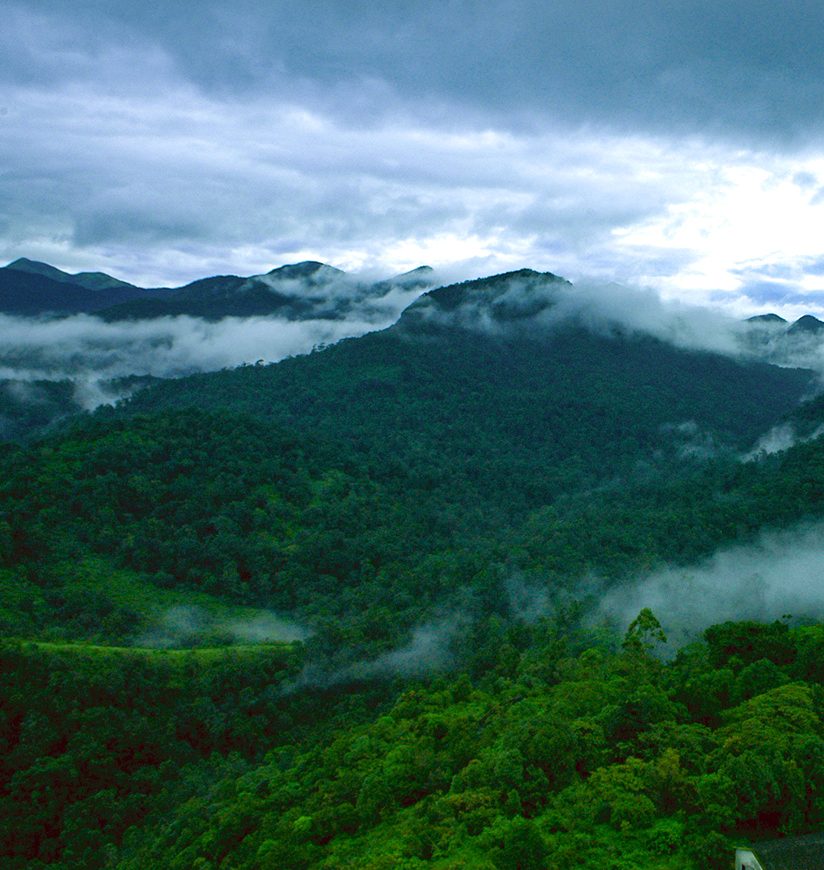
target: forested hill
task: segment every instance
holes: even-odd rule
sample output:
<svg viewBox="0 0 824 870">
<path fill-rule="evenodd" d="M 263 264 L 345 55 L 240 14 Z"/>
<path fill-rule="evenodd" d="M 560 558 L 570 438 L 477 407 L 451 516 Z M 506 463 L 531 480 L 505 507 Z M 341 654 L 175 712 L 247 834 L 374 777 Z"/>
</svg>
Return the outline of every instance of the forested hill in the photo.
<svg viewBox="0 0 824 870">
<path fill-rule="evenodd" d="M 824 402 L 799 402 L 812 385 L 812 374 L 678 348 L 649 336 L 556 316 L 560 278 L 523 272 L 433 291 L 394 327 L 271 366 L 253 366 L 155 384 L 124 405 L 84 417 L 36 443 L 0 446 L 0 853 L 10 868 L 374 868 L 702 868 L 728 867 L 732 842 L 824 826 L 821 604 L 812 593 L 796 624 L 737 620 L 710 628 L 665 664 L 657 657 L 675 607 L 631 614 L 599 609 L 599 595 L 624 595 L 664 568 L 690 570 L 726 547 L 750 548 L 743 598 L 756 598 L 763 536 L 818 531 L 824 511 Z M 772 431 L 786 448 L 767 454 L 751 448 Z M 706 623 L 715 618 L 708 586 Z"/>
<path fill-rule="evenodd" d="M 264 274 L 248 276 L 222 275 L 200 278 L 181 287 L 142 289 L 100 272 L 67 273 L 47 264 L 21 258 L 0 269 L 0 313 L 26 316 L 92 314 L 107 321 L 142 321 L 183 315 L 213 321 L 229 317 L 253 317 L 274 316 L 289 320 L 318 319 L 332 320 L 361 315 L 372 306 L 382 307 L 387 296 L 400 291 L 421 291 L 436 284 L 431 267 L 422 266 L 403 274 L 376 281 L 364 280 L 323 263 L 308 261 L 280 266 Z"/>
<path fill-rule="evenodd" d="M 117 282 L 96 286 L 91 282 L 77 283 L 46 273 L 24 271 L 11 265 L 0 269 L 0 313 L 34 316 L 46 313 L 75 314 L 83 312 L 95 312 L 106 307 L 122 303 L 148 293 L 135 287 Z"/>
<path fill-rule="evenodd" d="M 639 460 L 648 463 L 705 449 L 744 449 L 797 404 L 813 382 L 811 372 L 732 360 L 716 354 L 679 349 L 651 336 L 597 332 L 574 321 L 544 324 L 530 315 L 550 307 L 556 276 L 517 273 L 436 290 L 411 307 L 396 326 L 271 366 L 251 366 L 161 383 L 130 400 L 115 416 L 192 407 L 240 412 L 346 445 L 362 456 L 377 477 L 401 471 L 415 487 L 478 492 L 483 499 L 516 511 L 549 502 L 558 495 L 636 473 Z M 476 318 L 466 322 L 466 299 L 489 316 L 483 329 Z M 510 289 L 515 281 L 522 291 L 525 280 L 536 292 L 513 301 Z M 431 310 L 459 312 L 456 319 L 417 315 Z"/>
</svg>

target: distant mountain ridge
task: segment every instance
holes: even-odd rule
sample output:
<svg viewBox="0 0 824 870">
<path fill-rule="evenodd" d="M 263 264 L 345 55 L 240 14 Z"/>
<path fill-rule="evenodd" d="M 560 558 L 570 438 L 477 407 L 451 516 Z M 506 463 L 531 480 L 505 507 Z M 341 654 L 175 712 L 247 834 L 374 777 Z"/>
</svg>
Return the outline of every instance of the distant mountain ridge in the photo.
<svg viewBox="0 0 824 870">
<path fill-rule="evenodd" d="M 133 285 L 99 271 L 91 272 L 68 273 L 46 263 L 22 257 L 8 264 L 5 268 L 40 275 L 58 282 L 75 284 L 90 290 L 99 290 L 119 287 L 124 288 L 128 287 L 139 289 Z"/>
<path fill-rule="evenodd" d="M 816 334 L 824 330 L 824 322 L 811 315 L 804 315 L 788 327 L 788 333 L 796 333 L 800 332 Z"/>
<path fill-rule="evenodd" d="M 38 271 L 16 269 L 8 266 L 0 269 L 0 313 L 24 316 L 35 316 L 47 314 L 67 315 L 98 312 L 106 308 L 144 296 L 149 292 L 129 285 L 105 287 L 96 290 L 61 277 L 58 281 Z"/>
<path fill-rule="evenodd" d="M 364 281 L 328 264 L 312 260 L 278 266 L 265 273 L 248 276 L 218 275 L 197 279 L 179 287 L 143 288 L 99 271 L 66 272 L 47 263 L 21 257 L 0 268 L 0 313 L 28 316 L 91 313 L 110 322 L 186 315 L 215 321 L 224 317 L 277 316 L 292 320 L 313 319 L 339 320 L 348 316 L 356 305 L 379 301 L 394 290 L 419 290 L 422 295 L 403 312 L 404 325 L 421 328 L 446 314 L 471 319 L 480 304 L 495 320 L 512 322 L 529 319 L 551 307 L 551 297 L 546 291 L 552 285 L 572 287 L 569 281 L 550 272 L 539 272 L 528 268 L 441 286 L 431 266 L 420 266 L 408 272 L 375 281 Z M 824 332 L 824 321 L 808 314 L 791 323 L 773 312 L 748 317 L 746 323 L 753 327 L 752 350 L 768 337 L 771 344 L 783 342 L 785 337 L 816 336 Z"/>
<path fill-rule="evenodd" d="M 820 362 L 824 329 L 824 321 L 810 315 L 804 315 L 791 323 L 773 312 L 748 318 L 746 324 L 748 328 L 743 335 L 742 339 L 745 350 L 756 357 L 777 365 L 809 367 L 820 371 Z"/>
<path fill-rule="evenodd" d="M 178 288 L 139 288 L 101 272 L 83 272 L 72 275 L 45 263 L 20 258 L 0 269 L 0 313 L 23 315 L 93 313 L 108 321 L 137 320 L 183 315 L 215 320 L 231 316 L 242 317 L 276 315 L 291 319 L 342 319 L 350 313 L 353 304 L 380 300 L 394 289 L 423 290 L 435 285 L 434 271 L 426 265 L 404 274 L 372 282 L 356 279 L 339 269 L 317 261 L 306 261 L 277 267 L 264 274 L 248 276 L 224 275 L 202 278 Z"/>
</svg>

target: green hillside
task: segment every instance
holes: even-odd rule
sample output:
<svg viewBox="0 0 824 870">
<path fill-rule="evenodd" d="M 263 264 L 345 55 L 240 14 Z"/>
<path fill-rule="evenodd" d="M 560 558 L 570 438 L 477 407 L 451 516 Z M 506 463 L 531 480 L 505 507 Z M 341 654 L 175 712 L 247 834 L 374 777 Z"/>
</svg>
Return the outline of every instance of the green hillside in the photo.
<svg viewBox="0 0 824 870">
<path fill-rule="evenodd" d="M 549 330 L 533 327 L 530 320 L 490 333 L 444 324 L 420 323 L 410 315 L 421 305 L 417 302 L 395 327 L 268 367 L 253 366 L 166 382 L 136 396 L 125 408 L 125 414 L 192 407 L 240 412 L 351 448 L 374 478 L 398 476 L 427 492 L 442 491 L 446 500 L 462 499 L 511 514 L 546 504 L 565 494 L 638 473 L 638 461 L 654 464 L 690 451 L 683 432 L 693 431 L 719 448 L 743 449 L 795 406 L 811 384 L 810 372 L 736 361 L 717 355 L 678 349 L 649 336 L 601 335 L 574 323 L 563 323 Z M 483 293 L 510 285 L 510 276 L 475 283 Z M 546 304 L 544 285 L 538 284 L 538 302 L 527 305 Z M 453 288 L 441 288 L 428 296 L 439 300 Z M 511 310 L 503 324 L 511 325 Z"/>
<path fill-rule="evenodd" d="M 709 627 L 692 645 L 660 657 L 669 613 L 642 611 L 630 628 L 595 615 L 600 593 L 629 588 L 658 568 L 696 566 L 724 547 L 756 544 L 764 533 L 816 527 L 824 512 L 824 402 L 798 403 L 811 386 L 811 374 L 679 349 L 649 337 L 552 319 L 556 277 L 520 273 L 436 290 L 410 309 L 397 326 L 272 366 L 251 366 L 151 385 L 121 406 L 79 419 L 37 442 L 2 446 L 0 496 L 0 853 L 9 868 L 409 868 L 727 867 L 732 842 L 824 826 L 824 639 L 817 611 L 765 624 L 739 621 Z M 801 439 L 787 450 L 742 461 L 759 437 L 777 425 Z"/>
</svg>

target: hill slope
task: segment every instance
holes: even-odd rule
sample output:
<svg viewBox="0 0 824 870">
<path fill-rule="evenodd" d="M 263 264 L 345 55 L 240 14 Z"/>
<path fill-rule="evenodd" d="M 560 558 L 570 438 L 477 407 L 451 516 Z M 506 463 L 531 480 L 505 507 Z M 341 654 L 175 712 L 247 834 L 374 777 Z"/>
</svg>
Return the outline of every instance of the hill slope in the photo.
<svg viewBox="0 0 824 870">
<path fill-rule="evenodd" d="M 83 272 L 71 274 L 45 263 L 24 258 L 20 258 L 8 264 L 5 268 L 43 276 L 58 282 L 74 284 L 90 290 L 99 290 L 117 288 L 125 288 L 138 289 L 133 285 L 101 272 Z"/>
<path fill-rule="evenodd" d="M 72 276 L 65 275 L 56 280 L 50 274 L 44 274 L 38 271 L 21 270 L 8 266 L 0 269 L 0 312 L 16 315 L 33 316 L 43 314 L 73 314 L 94 312 L 142 296 L 148 292 L 119 282 L 113 285 L 105 283 L 98 289 L 92 289 L 84 284 L 75 282 Z"/>
<path fill-rule="evenodd" d="M 0 445 L 0 632 L 0 681 L 0 854 L 8 867 L 250 867 L 578 867 L 721 868 L 729 866 L 731 841 L 819 828 L 823 823 L 822 626 L 735 622 L 715 626 L 666 664 L 654 655 L 664 636 L 654 615 L 644 611 L 617 637 L 589 607 L 594 593 L 630 589 L 662 566 L 691 567 L 728 544 L 753 545 L 764 530 L 821 529 L 824 496 L 824 400 L 798 405 L 812 375 L 674 347 L 651 337 L 557 315 L 566 284 L 555 276 L 521 272 L 434 290 L 414 305 L 395 327 L 291 360 L 157 384 L 120 407 L 103 411 L 27 446 Z M 799 444 L 741 461 L 758 436 L 776 425 L 798 435 Z M 303 643 L 254 645 L 244 621 L 261 617 Z M 186 620 L 197 606 L 210 616 L 193 627 Z"/>
<path fill-rule="evenodd" d="M 501 296 L 512 284 L 512 275 L 435 290 L 409 308 L 395 327 L 271 366 L 199 375 L 161 384 L 135 397 L 120 414 L 189 407 L 241 412 L 349 445 L 365 456 L 378 475 L 400 467 L 414 469 L 423 486 L 474 490 L 511 509 L 549 501 L 563 492 L 635 472 L 635 463 L 684 451 L 686 434 L 739 448 L 750 444 L 799 401 L 811 383 L 810 372 L 736 361 L 722 356 L 679 349 L 648 336 L 597 333 L 573 321 L 542 326 L 533 315 L 551 306 L 551 292 L 561 279 L 531 275 L 538 292 L 519 307 Z M 481 294 L 497 328 L 480 330 L 465 323 L 458 300 Z M 458 320 L 440 318 L 458 310 Z"/>
</svg>

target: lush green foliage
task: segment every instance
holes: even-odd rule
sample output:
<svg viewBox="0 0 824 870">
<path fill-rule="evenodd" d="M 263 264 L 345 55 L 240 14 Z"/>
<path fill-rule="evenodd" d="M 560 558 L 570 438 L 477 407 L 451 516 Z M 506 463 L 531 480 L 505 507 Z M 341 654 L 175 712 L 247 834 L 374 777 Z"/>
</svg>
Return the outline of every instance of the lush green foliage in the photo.
<svg viewBox="0 0 824 870">
<path fill-rule="evenodd" d="M 723 444 L 746 447 L 795 404 L 809 384 L 809 373 L 754 364 L 744 365 L 719 356 L 681 351 L 650 338 L 602 336 L 572 326 L 547 335 L 489 336 L 469 331 L 421 332 L 402 323 L 389 330 L 340 343 L 322 352 L 265 367 L 254 366 L 167 382 L 136 396 L 128 410 L 144 412 L 188 407 L 223 408 L 263 418 L 351 449 L 374 480 L 400 479 L 429 498 L 440 497 L 446 504 L 483 502 L 476 520 L 498 523 L 501 518 L 552 502 L 560 496 L 622 477 L 636 478 L 638 461 L 655 462 L 690 450 L 676 426 L 686 423 Z"/>
<path fill-rule="evenodd" d="M 59 859 L 67 866 L 100 866 L 105 856 L 101 850 L 144 816 L 178 768 L 216 752 L 254 755 L 261 740 L 273 741 L 290 720 L 278 708 L 276 686 L 296 663 L 296 653 L 289 647 L 265 647 L 188 651 L 140 651 L 89 646 L 7 643 L 1 648 L 2 684 L 0 799 L 3 852 L 11 866 L 29 866 L 29 861 Z"/>
<path fill-rule="evenodd" d="M 273 648 L 155 652 L 44 645 L 6 645 L 3 650 L 3 848 L 11 867 L 57 861 L 64 867 L 177 867 L 414 867 L 418 866 L 667 868 L 729 865 L 729 835 L 812 828 L 824 823 L 823 629 L 729 623 L 707 631 L 706 642 L 689 647 L 664 666 L 646 648 L 660 633 L 643 622 L 629 630 L 623 651 L 615 652 L 581 635 L 564 636 L 549 622 L 510 628 L 493 617 L 466 664 L 481 676 L 460 675 L 408 687 L 376 716 L 349 707 L 323 732 L 305 724 L 318 709 L 318 698 L 286 696 L 275 688 L 294 661 L 293 653 Z"/>
<path fill-rule="evenodd" d="M 621 641 L 604 626 L 586 628 L 588 580 L 617 585 L 664 564 L 690 564 L 724 545 L 821 516 L 824 505 L 824 443 L 813 440 L 746 464 L 738 454 L 783 418 L 811 437 L 824 420 L 821 401 L 793 410 L 809 375 L 672 349 L 654 340 L 567 327 L 539 335 L 526 325 L 487 336 L 411 316 L 395 328 L 272 367 L 254 366 L 155 385 L 126 405 L 79 421 L 38 442 L 0 450 L 0 747 L 0 852 L 6 867 L 236 868 L 330 867 L 659 868 L 727 866 L 730 840 L 824 825 L 823 634 L 821 625 L 726 623 L 664 664 L 654 656 L 664 634 L 654 614 L 642 610 Z M 239 628 L 273 619 L 272 610 L 306 643 L 253 645 Z M 437 303 L 459 308 L 468 289 L 459 284 Z"/>
<path fill-rule="evenodd" d="M 182 590 L 293 614 L 318 633 L 313 643 L 355 658 L 395 646 L 406 631 L 448 605 L 507 616 L 506 580 L 519 573 L 545 590 L 575 589 L 576 580 L 595 572 L 611 583 L 664 562 L 689 563 L 731 540 L 740 540 L 771 524 L 778 527 L 821 514 L 824 449 L 814 441 L 753 464 L 723 458 L 708 464 L 669 464 L 667 478 L 649 471 L 630 484 L 620 478 L 595 490 L 576 491 L 532 511 L 507 511 L 480 499 L 477 491 L 428 486 L 412 469 L 378 474 L 352 449 L 240 416 L 184 412 L 87 423 L 64 436 L 24 450 L 6 452 L 6 475 L 0 486 L 0 584 L 4 590 L 0 622 L 6 634 L 76 638 L 112 642 L 144 634 L 153 619 L 133 596 L 122 595 L 124 585 L 178 592 Z"/>
</svg>

